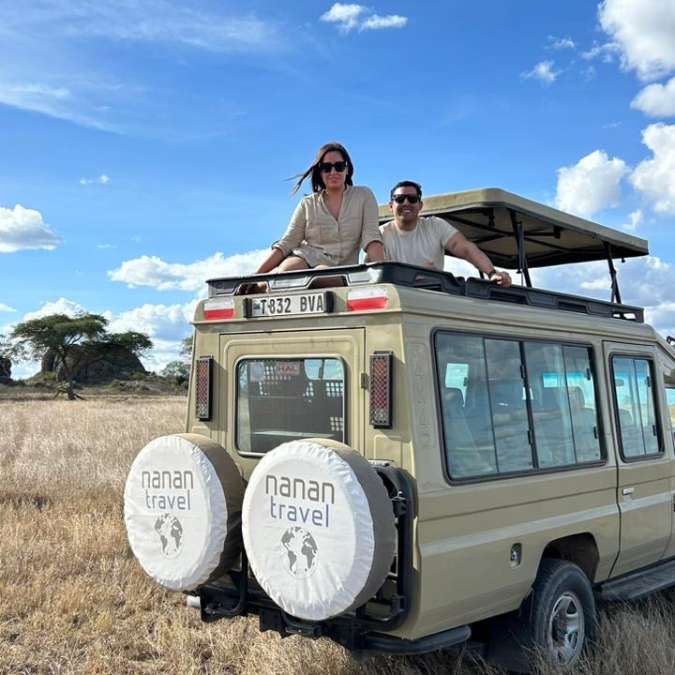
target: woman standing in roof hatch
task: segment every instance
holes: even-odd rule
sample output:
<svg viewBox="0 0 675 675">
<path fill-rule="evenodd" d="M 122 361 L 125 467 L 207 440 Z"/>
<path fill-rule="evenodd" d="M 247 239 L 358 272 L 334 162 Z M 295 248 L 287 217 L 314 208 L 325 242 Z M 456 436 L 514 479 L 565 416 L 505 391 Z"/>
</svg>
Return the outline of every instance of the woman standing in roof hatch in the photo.
<svg viewBox="0 0 675 675">
<path fill-rule="evenodd" d="M 354 186 L 352 179 L 354 168 L 347 150 L 339 143 L 328 143 L 320 148 L 314 161 L 305 172 L 296 176 L 300 180 L 294 185 L 293 193 L 297 192 L 306 178 L 311 177 L 312 193 L 301 200 L 292 216 L 284 236 L 272 245 L 272 251 L 258 268 L 257 273 L 275 272 L 353 264 L 357 264 L 360 249 L 365 250 L 370 261 L 384 261 L 384 250 L 378 224 L 378 206 L 372 191 L 365 186 Z"/>
</svg>

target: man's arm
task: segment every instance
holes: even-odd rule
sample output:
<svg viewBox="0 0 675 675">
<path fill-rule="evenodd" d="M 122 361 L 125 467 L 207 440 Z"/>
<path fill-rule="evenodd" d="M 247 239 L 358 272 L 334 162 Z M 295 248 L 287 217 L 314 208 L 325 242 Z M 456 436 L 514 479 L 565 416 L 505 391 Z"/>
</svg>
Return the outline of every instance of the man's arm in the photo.
<svg viewBox="0 0 675 675">
<path fill-rule="evenodd" d="M 379 241 L 372 241 L 365 247 L 366 254 L 366 258 L 367 262 L 382 262 L 385 260 L 384 245 Z"/>
<path fill-rule="evenodd" d="M 503 271 L 497 272 L 488 256 L 473 243 L 468 240 L 462 233 L 458 231 L 450 237 L 445 246 L 445 251 L 451 255 L 466 260 L 472 264 L 481 272 L 487 275 L 491 281 L 494 280 L 498 285 L 506 287 L 511 286 L 511 279 L 509 274 Z"/>
</svg>

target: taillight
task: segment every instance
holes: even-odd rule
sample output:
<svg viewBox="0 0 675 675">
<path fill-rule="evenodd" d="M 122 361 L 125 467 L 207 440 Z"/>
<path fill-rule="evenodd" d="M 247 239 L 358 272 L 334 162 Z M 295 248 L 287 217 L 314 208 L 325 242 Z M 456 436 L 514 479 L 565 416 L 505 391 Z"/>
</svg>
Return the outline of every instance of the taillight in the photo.
<svg viewBox="0 0 675 675">
<path fill-rule="evenodd" d="M 235 307 L 233 298 L 216 298 L 218 299 L 207 300 L 204 305 L 204 318 L 209 321 L 231 319 L 235 317 Z"/>
<path fill-rule="evenodd" d="M 196 416 L 199 420 L 206 421 L 211 419 L 212 413 L 211 409 L 212 389 L 212 382 L 213 358 L 209 356 L 197 358 L 195 366 L 195 390 Z"/>
<path fill-rule="evenodd" d="M 370 424 L 375 427 L 382 428 L 391 428 L 392 424 L 392 376 L 393 354 L 389 352 L 376 352 L 370 356 L 369 392 L 370 404 Z"/>
<path fill-rule="evenodd" d="M 366 311 L 384 309 L 387 307 L 388 299 L 385 288 L 371 287 L 350 290 L 347 295 L 347 311 Z"/>
</svg>

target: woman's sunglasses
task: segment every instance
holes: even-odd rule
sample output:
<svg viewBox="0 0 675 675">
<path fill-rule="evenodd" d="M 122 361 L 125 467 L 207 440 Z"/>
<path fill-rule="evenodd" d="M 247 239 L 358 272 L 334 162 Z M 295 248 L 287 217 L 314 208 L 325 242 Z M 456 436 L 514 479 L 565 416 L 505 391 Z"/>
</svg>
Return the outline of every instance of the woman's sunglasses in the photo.
<svg viewBox="0 0 675 675">
<path fill-rule="evenodd" d="M 322 173 L 331 173 L 332 169 L 334 168 L 336 172 L 341 173 L 346 169 L 347 165 L 347 161 L 339 161 L 334 163 L 328 162 L 322 162 L 319 164 L 319 168 Z"/>
<path fill-rule="evenodd" d="M 407 200 L 411 204 L 416 204 L 420 201 L 420 197 L 416 195 L 402 194 L 392 195 L 392 200 L 398 204 L 403 204 Z"/>
</svg>

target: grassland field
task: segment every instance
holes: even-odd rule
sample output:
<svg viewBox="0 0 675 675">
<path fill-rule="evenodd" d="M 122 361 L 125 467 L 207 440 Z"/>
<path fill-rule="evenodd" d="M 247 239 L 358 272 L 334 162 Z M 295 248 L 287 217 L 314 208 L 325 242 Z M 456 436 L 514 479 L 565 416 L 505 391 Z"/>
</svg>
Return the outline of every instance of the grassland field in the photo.
<svg viewBox="0 0 675 675">
<path fill-rule="evenodd" d="M 80 401 L 32 399 L 0 401 L 0 674 L 141 673 L 314 674 L 345 675 L 349 674 L 486 673 L 497 671 L 462 654 L 442 652 L 415 658 L 377 656 L 358 659 L 328 640 L 281 639 L 274 633 L 259 633 L 256 616 L 203 625 L 196 611 L 185 607 L 183 595 L 165 592 L 145 575 L 128 548 L 122 515 L 122 492 L 129 466 L 138 450 L 155 436 L 184 430 L 185 398 L 177 397 L 98 397 Z M 592 655 L 580 666 L 578 673 L 604 675 L 651 675 L 675 673 L 675 616 L 668 596 L 663 595 L 644 604 L 602 611 L 602 636 Z"/>
</svg>

